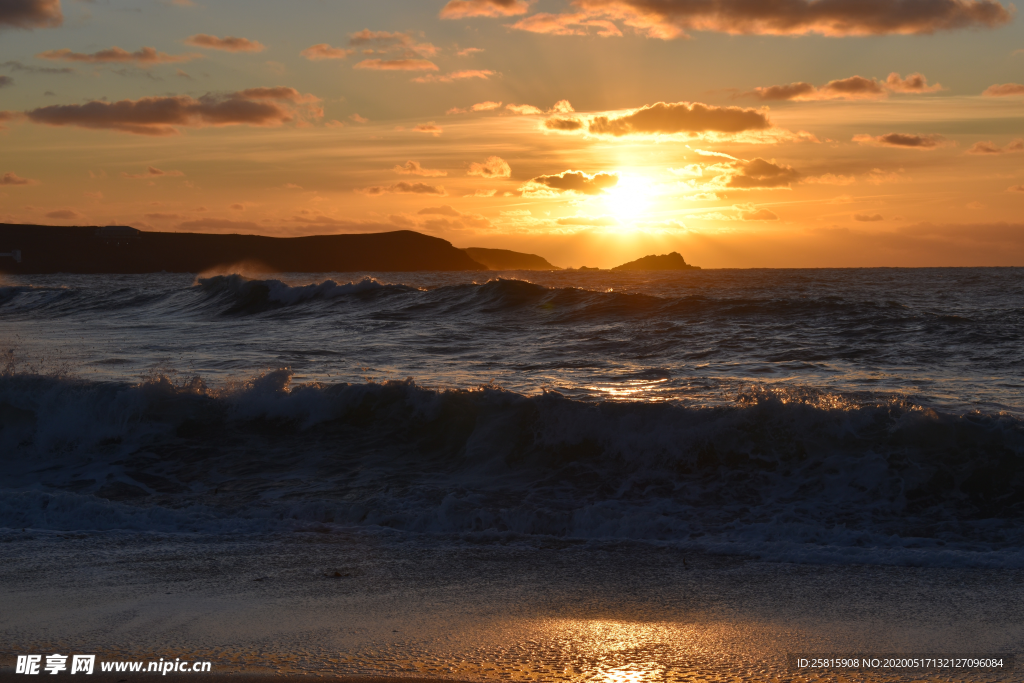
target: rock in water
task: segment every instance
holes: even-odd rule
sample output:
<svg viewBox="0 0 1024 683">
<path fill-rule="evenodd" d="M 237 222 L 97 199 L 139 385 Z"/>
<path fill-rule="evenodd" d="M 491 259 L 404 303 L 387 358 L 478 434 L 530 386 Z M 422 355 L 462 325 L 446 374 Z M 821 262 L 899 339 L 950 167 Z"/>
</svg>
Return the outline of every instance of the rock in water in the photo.
<svg viewBox="0 0 1024 683">
<path fill-rule="evenodd" d="M 686 263 L 684 258 L 677 252 L 672 252 L 665 255 L 649 255 L 634 261 L 623 264 L 614 268 L 613 271 L 654 271 L 699 269 L 699 267 L 690 265 Z"/>
</svg>

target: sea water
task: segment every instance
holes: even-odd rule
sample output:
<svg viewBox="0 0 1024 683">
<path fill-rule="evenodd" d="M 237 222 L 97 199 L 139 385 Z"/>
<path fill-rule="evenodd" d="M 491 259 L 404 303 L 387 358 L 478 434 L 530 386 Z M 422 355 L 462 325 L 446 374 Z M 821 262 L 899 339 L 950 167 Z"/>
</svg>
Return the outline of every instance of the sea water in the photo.
<svg viewBox="0 0 1024 683">
<path fill-rule="evenodd" d="M 0 529 L 266 535 L 296 531 L 368 534 L 420 543 L 526 544 L 548 539 L 669 546 L 782 561 L 932 566 L 1023 567 L 1024 553 L 1024 269 L 846 269 L 842 270 L 710 270 L 658 273 L 601 272 L 254 274 L 6 277 L 0 288 Z"/>
</svg>

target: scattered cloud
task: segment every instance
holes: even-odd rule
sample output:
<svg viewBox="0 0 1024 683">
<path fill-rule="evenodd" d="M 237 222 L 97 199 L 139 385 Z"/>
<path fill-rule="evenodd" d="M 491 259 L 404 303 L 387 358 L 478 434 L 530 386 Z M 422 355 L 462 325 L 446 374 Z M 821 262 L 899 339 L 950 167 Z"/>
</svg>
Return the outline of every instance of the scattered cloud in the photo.
<svg viewBox="0 0 1024 683">
<path fill-rule="evenodd" d="M 584 123 L 579 119 L 572 117 L 552 117 L 545 120 L 544 124 L 549 130 L 566 131 L 572 132 L 580 130 L 584 127 Z"/>
<path fill-rule="evenodd" d="M 279 126 L 306 116 L 321 117 L 323 109 L 318 106 L 319 99 L 311 95 L 303 95 L 293 88 L 275 87 L 271 88 L 252 88 L 222 96 L 206 95 L 196 99 L 186 96 L 153 97 L 115 102 L 91 101 L 81 105 L 54 105 L 26 111 L 27 118 L 36 123 L 57 126 L 71 125 L 85 128 L 114 130 L 141 135 L 162 136 L 177 134 L 179 127 L 225 126 L 230 125 Z"/>
<path fill-rule="evenodd" d="M 866 175 L 866 181 L 870 184 L 877 185 L 898 183 L 910 179 L 903 175 L 904 169 L 899 169 L 899 172 L 885 171 L 879 168 L 874 168 Z"/>
<path fill-rule="evenodd" d="M 456 52 L 456 56 L 463 57 L 468 57 L 478 53 L 484 52 L 484 49 L 480 48 L 471 47 L 460 50 Z"/>
<path fill-rule="evenodd" d="M 423 183 L 414 183 L 401 182 L 388 186 L 378 186 L 366 188 L 360 191 L 365 194 L 372 196 L 379 196 L 385 194 L 413 194 L 447 196 L 447 194 L 444 188 L 440 186 L 434 186 Z"/>
<path fill-rule="evenodd" d="M 967 150 L 967 154 L 980 155 L 995 155 L 1007 153 L 1013 153 L 1024 152 L 1024 139 L 1016 139 L 1010 143 L 1005 147 L 1000 147 L 989 141 L 977 142 L 971 148 Z"/>
<path fill-rule="evenodd" d="M 1024 193 L 1024 185 L 1018 185 L 1016 186 L 1012 186 L 1007 188 L 1006 192 L 1017 193 Z"/>
<path fill-rule="evenodd" d="M 1001 84 L 993 85 L 986 89 L 982 94 L 985 96 L 995 97 L 1018 96 L 1024 95 L 1024 85 L 1011 83 Z"/>
<path fill-rule="evenodd" d="M 924 135 L 893 133 L 876 136 L 864 134 L 855 135 L 852 140 L 861 144 L 892 147 L 917 149 L 928 151 L 951 144 L 942 135 Z"/>
<path fill-rule="evenodd" d="M 32 65 L 26 65 L 17 60 L 11 60 L 1 63 L 0 66 L 8 68 L 14 71 L 37 74 L 57 75 L 72 74 L 77 73 L 75 69 L 70 67 L 40 67 Z"/>
<path fill-rule="evenodd" d="M 0 27 L 4 26 L 27 29 L 56 27 L 61 25 L 63 20 L 61 9 L 60 0 L 4 0 L 0 5 Z"/>
<path fill-rule="evenodd" d="M 602 227 L 618 225 L 619 223 L 616 219 L 610 216 L 598 216 L 594 217 L 588 216 L 575 216 L 557 219 L 556 223 L 561 226 L 584 226 Z"/>
<path fill-rule="evenodd" d="M 8 76 L 0 76 L 0 88 L 12 85 L 14 83 L 13 79 Z"/>
<path fill-rule="evenodd" d="M 151 220 L 177 220 L 181 218 L 180 214 L 172 213 L 148 213 L 143 215 L 144 217 Z"/>
<path fill-rule="evenodd" d="M 859 213 L 852 216 L 853 220 L 860 222 L 878 222 L 884 220 L 883 216 L 879 214 L 859 214 Z"/>
<path fill-rule="evenodd" d="M 423 168 L 419 162 L 410 160 L 403 165 L 396 165 L 392 170 L 396 173 L 404 175 L 413 175 L 427 177 L 440 177 L 447 176 L 447 172 L 442 170 Z"/>
<path fill-rule="evenodd" d="M 979 210 L 987 208 L 985 204 L 976 201 L 966 204 L 965 207 L 974 210 Z"/>
<path fill-rule="evenodd" d="M 206 218 L 195 220 L 182 222 L 177 227 L 182 230 L 188 231 L 192 230 L 237 233 L 252 233 L 259 232 L 263 229 L 257 223 L 250 221 L 236 221 L 227 219 Z"/>
<path fill-rule="evenodd" d="M 355 49 L 336 48 L 324 43 L 310 46 L 301 52 L 300 55 L 311 61 L 333 60 L 338 59 L 344 59 L 355 52 Z"/>
<path fill-rule="evenodd" d="M 352 113 L 348 118 L 355 123 L 360 124 L 365 124 L 371 121 L 367 118 L 362 116 L 357 113 Z"/>
<path fill-rule="evenodd" d="M 737 172 L 731 175 L 726 183 L 728 187 L 742 189 L 788 188 L 800 178 L 800 174 L 790 166 L 778 165 L 760 158 L 756 158 L 750 161 L 737 161 L 733 166 Z"/>
<path fill-rule="evenodd" d="M 539 13 L 523 19 L 513 24 L 510 28 L 536 33 L 563 36 L 581 36 L 590 35 L 592 28 L 598 37 L 622 37 L 622 32 L 614 22 L 606 19 L 594 18 L 592 14 L 582 13 L 563 14 Z"/>
<path fill-rule="evenodd" d="M 430 207 L 422 209 L 416 213 L 419 215 L 440 215 L 452 217 L 458 217 L 464 215 L 449 205 L 443 205 L 439 207 Z"/>
<path fill-rule="evenodd" d="M 512 174 L 511 166 L 504 160 L 497 156 L 489 156 L 484 163 L 471 163 L 468 175 L 486 178 L 510 178 Z"/>
<path fill-rule="evenodd" d="M 441 19 L 457 19 L 473 17 L 505 17 L 525 14 L 534 0 L 450 0 L 440 11 Z"/>
<path fill-rule="evenodd" d="M 431 57 L 439 52 L 439 48 L 429 43 L 417 43 L 415 39 L 410 33 L 364 30 L 350 35 L 349 46 L 361 49 L 366 54 L 377 54 L 400 53 L 404 58 Z"/>
<path fill-rule="evenodd" d="M 82 214 L 76 211 L 68 209 L 63 209 L 61 210 L 57 210 L 51 211 L 45 214 L 46 217 L 53 219 L 70 220 L 82 217 Z"/>
<path fill-rule="evenodd" d="M 542 110 L 532 105 L 525 105 L 507 104 L 505 109 L 519 115 L 536 115 L 545 113 Z"/>
<path fill-rule="evenodd" d="M 802 182 L 812 184 L 817 184 L 843 186 L 856 183 L 856 178 L 851 175 L 846 175 L 827 173 L 818 176 L 802 178 Z"/>
<path fill-rule="evenodd" d="M 631 114 L 614 118 L 602 116 L 591 119 L 588 131 L 593 134 L 620 136 L 636 134 L 664 134 L 713 132 L 736 133 L 751 130 L 764 130 L 771 126 L 766 113 L 758 110 L 735 107 L 721 107 L 689 102 L 671 103 L 661 102 L 638 109 Z"/>
<path fill-rule="evenodd" d="M 221 38 L 213 35 L 205 34 L 197 34 L 186 39 L 185 44 L 193 46 L 232 52 L 260 52 L 264 50 L 265 46 L 259 42 L 240 37 L 228 36 Z"/>
<path fill-rule="evenodd" d="M 487 80 L 497 73 L 491 70 L 462 70 L 442 75 L 430 74 L 418 77 L 412 80 L 418 83 L 431 83 L 435 82 L 442 83 L 449 83 L 461 80 L 474 79 L 480 79 Z"/>
<path fill-rule="evenodd" d="M 164 171 L 149 165 L 146 172 L 137 174 L 121 173 L 122 177 L 130 179 L 150 179 L 162 177 L 182 177 L 185 175 L 183 172 L 174 170 L 170 171 Z"/>
<path fill-rule="evenodd" d="M 926 77 L 919 73 L 909 74 L 905 80 L 898 73 L 892 72 L 885 81 L 856 75 L 848 78 L 831 81 L 820 87 L 804 82 L 755 88 L 741 96 L 751 96 L 763 101 L 794 101 L 880 99 L 886 98 L 891 93 L 916 94 L 932 93 L 943 89 L 940 84 L 928 85 Z"/>
<path fill-rule="evenodd" d="M 443 133 L 443 128 L 437 125 L 433 122 L 428 122 L 430 123 L 416 125 L 412 130 L 416 132 L 427 133 L 437 137 Z"/>
<path fill-rule="evenodd" d="M 0 176 L 0 186 L 21 186 L 37 184 L 38 181 L 23 178 L 12 172 L 8 172 Z"/>
<path fill-rule="evenodd" d="M 401 71 L 438 71 L 438 66 L 429 60 L 421 59 L 397 59 L 387 60 L 378 58 L 364 60 L 356 64 L 353 68 L 357 69 L 372 70 Z"/>
<path fill-rule="evenodd" d="M 981 27 L 991 28 L 1010 23 L 1013 10 L 994 0 L 920 0 L 913 2 L 850 2 L 843 0 L 786 0 L 782 2 L 751 2 L 747 0 L 718 0 L 714 2 L 651 0 L 571 0 L 576 13 L 569 15 L 554 15 L 572 18 L 544 22 L 555 32 L 562 25 L 597 19 L 620 22 L 647 37 L 666 40 L 685 37 L 688 31 L 708 31 L 732 34 L 791 35 L 819 34 L 827 36 L 932 34 L 939 31 Z"/>
<path fill-rule="evenodd" d="M 188 62 L 203 56 L 197 54 L 171 55 L 157 51 L 150 47 L 144 47 L 134 52 L 129 52 L 116 46 L 90 54 L 73 52 L 69 49 L 50 50 L 37 54 L 37 58 L 55 61 L 64 61 L 99 64 L 106 63 L 127 63 L 142 67 L 147 67 L 160 64 Z"/>
<path fill-rule="evenodd" d="M 454 108 L 450 109 L 446 112 L 448 115 L 463 114 L 472 112 L 493 111 L 501 108 L 502 102 L 487 101 L 483 102 L 477 103 L 468 108 Z"/>
<path fill-rule="evenodd" d="M 746 210 L 741 210 L 740 218 L 745 221 L 774 221 L 779 220 L 779 217 L 773 212 L 767 209 L 756 209 L 752 207 Z"/>
<path fill-rule="evenodd" d="M 588 195 L 598 195 L 603 194 L 605 190 L 618 185 L 619 176 L 611 173 L 599 173 L 592 175 L 582 172 L 569 170 L 557 175 L 546 175 L 533 178 L 530 183 L 561 192 L 571 192 Z"/>
</svg>

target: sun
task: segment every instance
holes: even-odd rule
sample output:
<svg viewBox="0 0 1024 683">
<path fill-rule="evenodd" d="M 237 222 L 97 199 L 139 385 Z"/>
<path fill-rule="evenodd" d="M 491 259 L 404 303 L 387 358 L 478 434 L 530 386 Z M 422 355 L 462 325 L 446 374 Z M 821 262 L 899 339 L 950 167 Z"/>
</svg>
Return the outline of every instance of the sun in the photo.
<svg viewBox="0 0 1024 683">
<path fill-rule="evenodd" d="M 607 213 L 611 215 L 624 226 L 632 225 L 641 218 L 650 207 L 651 203 L 651 189 L 649 183 L 642 178 L 634 176 L 621 175 L 618 184 L 606 191 L 601 200 Z"/>
</svg>

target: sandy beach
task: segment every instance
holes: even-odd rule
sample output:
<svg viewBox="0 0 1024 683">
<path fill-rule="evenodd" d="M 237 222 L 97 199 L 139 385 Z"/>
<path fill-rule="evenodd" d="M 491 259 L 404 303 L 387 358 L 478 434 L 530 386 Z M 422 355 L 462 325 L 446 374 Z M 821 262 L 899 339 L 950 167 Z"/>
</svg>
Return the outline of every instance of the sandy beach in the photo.
<svg viewBox="0 0 1024 683">
<path fill-rule="evenodd" d="M 50 534 L 30 532 L 7 534 L 1 547 L 3 678 L 26 680 L 12 674 L 16 654 L 96 654 L 99 661 L 211 661 L 213 679 L 276 681 L 307 676 L 481 681 L 502 680 L 573 681 L 715 681 L 922 680 L 1017 681 L 1015 673 L 906 674 L 795 674 L 787 668 L 787 653 L 987 654 L 1020 652 L 1024 626 L 1023 572 L 855 566 L 815 566 L 772 563 L 624 544 L 533 543 L 521 545 L 448 548 L 312 533 L 272 539 Z M 121 674 L 109 680 L 154 680 L 159 674 Z M 206 676 L 171 673 L 168 679 L 200 681 Z"/>
</svg>

